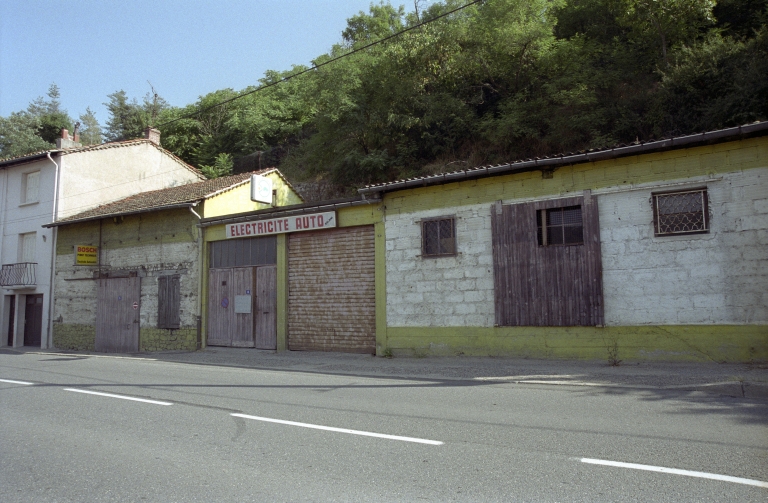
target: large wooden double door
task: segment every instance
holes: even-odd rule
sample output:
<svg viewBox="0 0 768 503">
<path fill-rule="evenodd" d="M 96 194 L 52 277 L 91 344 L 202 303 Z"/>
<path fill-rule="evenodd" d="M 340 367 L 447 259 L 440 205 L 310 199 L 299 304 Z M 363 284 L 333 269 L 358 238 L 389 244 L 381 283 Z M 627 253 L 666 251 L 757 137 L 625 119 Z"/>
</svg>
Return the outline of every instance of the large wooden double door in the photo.
<svg viewBox="0 0 768 503">
<path fill-rule="evenodd" d="M 253 347 L 260 349 L 276 349 L 276 319 L 277 315 L 276 278 L 276 265 L 269 266 L 222 268 L 209 270 L 208 294 L 208 331 L 207 344 L 212 346 Z"/>
</svg>

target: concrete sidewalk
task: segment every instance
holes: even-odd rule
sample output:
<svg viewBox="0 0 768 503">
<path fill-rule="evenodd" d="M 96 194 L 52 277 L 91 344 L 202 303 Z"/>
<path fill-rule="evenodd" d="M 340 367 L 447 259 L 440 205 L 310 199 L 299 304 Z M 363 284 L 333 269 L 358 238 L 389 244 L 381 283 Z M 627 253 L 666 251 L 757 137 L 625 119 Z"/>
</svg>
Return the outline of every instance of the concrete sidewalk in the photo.
<svg viewBox="0 0 768 503">
<path fill-rule="evenodd" d="M 595 387 L 623 389 L 643 389 L 676 393 L 702 392 L 733 397 L 768 400 L 768 363 L 744 364 L 634 362 L 611 366 L 604 361 L 544 360 L 513 358 L 469 357 L 383 358 L 364 355 L 337 353 L 288 351 L 280 353 L 246 348 L 209 347 L 203 350 L 192 352 L 164 352 L 114 355 L 110 354 L 24 348 L 1 348 L 0 353 L 63 354 L 77 356 L 138 358 L 190 364 L 225 366 L 326 374 L 337 374 L 376 377 L 505 382 L 527 385 L 549 385 Z"/>
</svg>

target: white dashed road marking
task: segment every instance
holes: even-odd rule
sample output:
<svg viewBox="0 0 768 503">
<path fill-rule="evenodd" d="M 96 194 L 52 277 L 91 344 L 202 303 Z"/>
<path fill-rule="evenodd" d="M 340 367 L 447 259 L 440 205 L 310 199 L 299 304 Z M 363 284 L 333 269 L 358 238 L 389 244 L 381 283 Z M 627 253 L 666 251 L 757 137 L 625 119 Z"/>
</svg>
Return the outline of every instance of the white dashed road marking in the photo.
<svg viewBox="0 0 768 503">
<path fill-rule="evenodd" d="M 608 466 L 666 473 L 694 477 L 716 480 L 768 488 L 768 482 L 711 473 L 685 470 L 663 467 L 631 463 L 585 458 L 581 458 L 580 461 L 585 463 Z"/>
<path fill-rule="evenodd" d="M 0 379 L 0 382 L 8 383 L 12 384 L 29 385 L 34 385 L 34 383 L 21 381 L 11 380 L 4 379 Z"/>
<path fill-rule="evenodd" d="M 173 405 L 173 403 L 138 398 L 126 396 L 107 393 L 84 390 L 69 388 L 65 388 L 66 391 L 70 391 L 80 393 L 121 399 L 141 402 L 159 405 Z"/>
<path fill-rule="evenodd" d="M 443 445 L 443 442 L 439 441 L 408 437 L 383 434 L 356 430 L 303 423 L 276 419 L 232 413 L 231 416 L 260 421 L 301 427 L 329 431 L 364 436 L 418 443 L 433 445 Z"/>
</svg>

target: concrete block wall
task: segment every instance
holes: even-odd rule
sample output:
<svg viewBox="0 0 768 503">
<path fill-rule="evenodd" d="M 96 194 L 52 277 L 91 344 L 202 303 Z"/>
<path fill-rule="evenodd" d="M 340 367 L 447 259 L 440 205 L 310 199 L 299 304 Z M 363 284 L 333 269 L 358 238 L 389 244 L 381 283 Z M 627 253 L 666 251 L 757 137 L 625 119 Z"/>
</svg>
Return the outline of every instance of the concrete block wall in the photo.
<svg viewBox="0 0 768 503">
<path fill-rule="evenodd" d="M 599 202 L 606 325 L 747 324 L 768 323 L 768 180 L 768 169 L 755 169 L 724 174 L 713 179 L 689 180 L 683 186 L 668 182 L 662 190 L 706 186 L 709 200 L 710 232 L 706 234 L 654 237 L 651 188 L 598 195 Z"/>
<path fill-rule="evenodd" d="M 385 215 L 386 248 L 387 324 L 393 326 L 447 327 L 452 326 L 492 326 L 494 321 L 493 273 L 491 239 L 490 204 L 479 204 L 451 208 Z M 456 220 L 457 255 L 449 257 L 421 258 L 421 219 L 440 216 L 453 216 Z"/>
<path fill-rule="evenodd" d="M 624 190 L 619 187 L 595 192 L 599 204 L 606 326 L 768 323 L 768 170 L 760 168 L 723 174 L 713 178 L 709 176 L 649 184 L 640 189 Z M 491 204 L 470 204 L 445 208 L 390 213 L 385 215 L 386 257 L 387 325 L 393 327 L 492 327 L 494 322 L 494 294 L 490 216 Z M 650 198 L 652 191 L 704 186 L 708 187 L 711 229 L 708 234 L 654 238 Z M 454 257 L 421 258 L 421 219 L 439 216 L 455 216 L 458 255 Z M 502 199 L 505 205 L 523 200 Z"/>
</svg>

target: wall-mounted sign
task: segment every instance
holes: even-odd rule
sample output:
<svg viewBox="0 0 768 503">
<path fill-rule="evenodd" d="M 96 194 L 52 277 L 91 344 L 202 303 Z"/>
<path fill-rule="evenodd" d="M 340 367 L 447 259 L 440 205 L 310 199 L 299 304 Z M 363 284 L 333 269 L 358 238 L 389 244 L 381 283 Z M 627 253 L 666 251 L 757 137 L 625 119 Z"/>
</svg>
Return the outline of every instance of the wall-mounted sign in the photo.
<svg viewBox="0 0 768 503">
<path fill-rule="evenodd" d="M 75 265 L 98 265 L 98 248 L 93 246 L 76 245 L 74 247 Z"/>
<path fill-rule="evenodd" d="M 226 224 L 226 235 L 227 239 L 234 238 L 255 237 L 260 236 L 293 232 L 309 231 L 337 227 L 336 214 L 334 211 L 321 213 L 294 216 L 264 220 L 252 221 L 230 224 Z"/>
<path fill-rule="evenodd" d="M 272 180 L 260 175 L 252 175 L 251 180 L 251 200 L 267 204 L 272 204 L 273 200 L 273 187 Z"/>
</svg>

